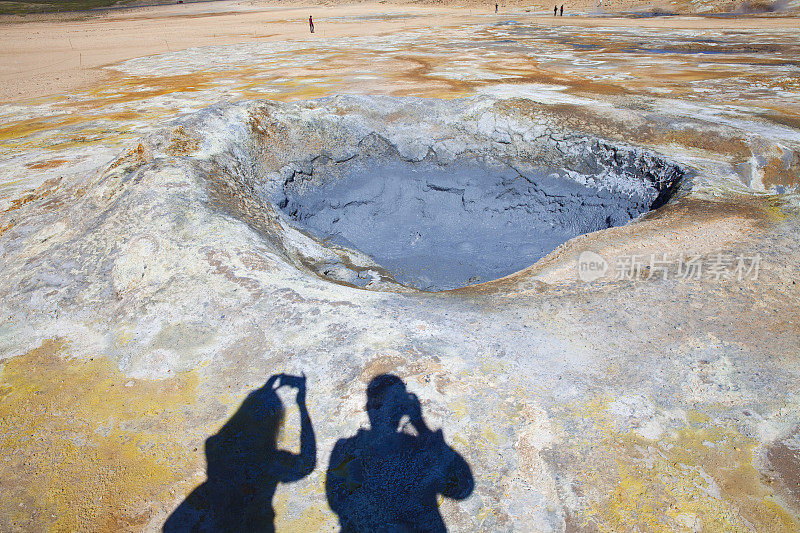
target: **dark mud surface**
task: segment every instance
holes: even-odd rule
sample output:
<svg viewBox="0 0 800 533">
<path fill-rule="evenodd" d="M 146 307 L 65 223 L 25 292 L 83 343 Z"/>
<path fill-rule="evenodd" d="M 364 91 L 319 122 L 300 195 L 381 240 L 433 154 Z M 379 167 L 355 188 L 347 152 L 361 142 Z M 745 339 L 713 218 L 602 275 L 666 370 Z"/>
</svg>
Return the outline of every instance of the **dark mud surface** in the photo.
<svg viewBox="0 0 800 533">
<path fill-rule="evenodd" d="M 390 159 L 376 161 L 355 158 L 350 162 L 338 164 L 335 172 L 321 181 L 293 180 L 283 188 L 284 197 L 276 200 L 280 208 L 303 229 L 316 238 L 362 251 L 388 270 L 401 283 L 425 290 L 446 290 L 503 277 L 529 266 L 567 240 L 581 234 L 624 224 L 650 209 L 658 194 L 655 188 L 644 194 L 620 193 L 538 173 L 521 173 L 507 165 L 464 158 L 448 165 L 426 160 L 418 162 Z"/>
</svg>

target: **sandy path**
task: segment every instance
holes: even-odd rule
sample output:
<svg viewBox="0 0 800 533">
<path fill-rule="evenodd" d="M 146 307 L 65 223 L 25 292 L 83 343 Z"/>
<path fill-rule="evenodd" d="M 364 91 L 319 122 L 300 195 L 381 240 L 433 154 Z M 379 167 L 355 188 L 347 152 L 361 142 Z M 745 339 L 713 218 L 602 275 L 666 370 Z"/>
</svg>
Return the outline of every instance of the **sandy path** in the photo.
<svg viewBox="0 0 800 533">
<path fill-rule="evenodd" d="M 208 13 L 204 4 L 188 4 L 186 13 L 176 13 L 177 6 L 135 9 L 129 12 L 116 12 L 110 17 L 95 17 L 85 20 L 54 20 L 4 24 L 0 26 L 0 101 L 10 101 L 65 92 L 96 83 L 113 74 L 101 67 L 128 59 L 201 46 L 233 44 L 243 42 L 289 40 L 372 35 L 419 27 L 427 27 L 454 23 L 453 10 L 433 9 L 422 9 L 406 6 L 396 9 L 379 4 L 336 8 L 316 6 L 278 9 L 266 7 L 254 11 L 250 5 L 227 3 L 230 10 Z M 400 12 L 400 8 L 404 14 L 425 16 L 395 20 L 368 21 L 349 20 L 345 18 L 372 16 L 388 12 Z M 313 36 L 309 34 L 307 20 L 309 13 L 315 15 L 317 31 Z M 326 21 L 331 16 L 340 20 Z"/>
<path fill-rule="evenodd" d="M 798 28 L 798 21 L 794 18 L 719 19 L 695 17 L 667 17 L 638 19 L 602 17 L 572 17 L 556 18 L 509 8 L 498 15 L 472 7 L 427 7 L 373 3 L 345 6 L 298 5 L 290 8 L 273 6 L 267 3 L 230 1 L 138 8 L 91 15 L 59 15 L 22 19 L 6 18 L 0 21 L 0 103 L 68 92 L 96 84 L 113 75 L 112 71 L 101 68 L 128 59 L 201 46 L 230 44 L 243 42 L 297 40 L 386 34 L 413 28 L 434 28 L 475 22 L 514 19 L 536 25 L 575 25 L 592 27 L 633 26 L 655 28 L 707 28 L 730 29 L 759 28 Z M 310 13 L 315 16 L 317 32 L 313 36 L 308 33 L 307 17 Z"/>
</svg>

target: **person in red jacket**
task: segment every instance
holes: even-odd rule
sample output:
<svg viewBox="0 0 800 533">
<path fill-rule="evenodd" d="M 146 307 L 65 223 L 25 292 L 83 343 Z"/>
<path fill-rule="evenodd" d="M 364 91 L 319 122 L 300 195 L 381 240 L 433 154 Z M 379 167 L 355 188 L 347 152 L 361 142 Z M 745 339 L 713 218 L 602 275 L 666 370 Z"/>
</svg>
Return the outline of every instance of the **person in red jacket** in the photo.
<svg viewBox="0 0 800 533">
<path fill-rule="evenodd" d="M 309 17 L 309 23 L 310 33 L 314 33 L 314 25 L 313 20 L 311 14 Z"/>
</svg>

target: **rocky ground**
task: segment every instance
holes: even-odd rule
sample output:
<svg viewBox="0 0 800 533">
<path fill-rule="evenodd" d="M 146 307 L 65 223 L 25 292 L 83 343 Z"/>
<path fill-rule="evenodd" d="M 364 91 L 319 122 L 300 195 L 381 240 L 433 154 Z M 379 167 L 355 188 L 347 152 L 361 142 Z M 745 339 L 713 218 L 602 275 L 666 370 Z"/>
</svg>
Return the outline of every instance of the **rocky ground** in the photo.
<svg viewBox="0 0 800 533">
<path fill-rule="evenodd" d="M 88 89 L 0 105 L 0 365 L 0 523 L 3 530 L 156 530 L 214 470 L 212 437 L 240 424 L 248 396 L 277 374 L 306 375 L 306 410 L 316 438 L 316 460 L 296 481 L 278 484 L 268 502 L 278 530 L 332 530 L 339 524 L 329 505 L 331 479 L 356 479 L 351 463 L 328 464 L 337 441 L 368 427 L 366 388 L 382 372 L 398 375 L 418 398 L 423 418 L 469 466 L 474 487 L 436 500 L 449 530 L 589 531 L 680 530 L 788 531 L 800 529 L 798 366 L 798 191 L 800 152 L 796 28 L 653 27 L 579 21 L 557 28 L 520 13 L 512 17 L 465 17 L 438 32 L 399 28 L 379 36 L 326 37 L 313 41 L 248 42 L 192 48 L 117 63 L 111 80 Z M 283 211 L 279 194 L 288 178 L 335 179 L 312 169 L 356 155 L 367 162 L 385 157 L 388 146 L 404 160 L 443 165 L 465 157 L 509 163 L 535 184 L 537 175 L 590 187 L 612 198 L 672 176 L 664 205 L 630 222 L 573 238 L 536 263 L 500 279 L 443 292 L 425 292 L 398 282 L 390 267 L 354 248 L 309 236 Z M 304 410 L 287 387 L 278 389 L 286 417 L 274 436 L 277 447 L 302 455 Z M 420 483 L 417 471 L 405 474 L 401 483 Z"/>
</svg>

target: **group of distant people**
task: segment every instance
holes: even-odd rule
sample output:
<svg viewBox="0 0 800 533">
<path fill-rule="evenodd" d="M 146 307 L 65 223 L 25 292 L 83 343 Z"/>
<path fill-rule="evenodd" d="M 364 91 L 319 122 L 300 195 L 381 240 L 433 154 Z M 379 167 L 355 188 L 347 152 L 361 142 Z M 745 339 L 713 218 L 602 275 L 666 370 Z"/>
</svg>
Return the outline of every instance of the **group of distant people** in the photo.
<svg viewBox="0 0 800 533">
<path fill-rule="evenodd" d="M 560 11 L 558 5 L 555 5 L 554 10 L 554 16 L 559 16 L 559 11 L 561 16 L 563 16 L 564 7 L 563 3 L 560 7 Z M 309 25 L 310 33 L 314 33 L 315 32 L 313 20 L 312 16 L 310 14 L 308 21 Z M 495 13 L 498 13 L 499 8 L 499 4 L 495 2 Z"/>
<path fill-rule="evenodd" d="M 559 6 L 555 4 L 554 11 L 554 16 L 559 16 Z M 561 5 L 560 8 L 560 16 L 563 16 L 564 6 L 565 5 Z M 495 13 L 498 13 L 499 5 L 498 3 L 495 3 Z M 312 26 L 312 34 L 313 32 L 313 24 Z"/>
</svg>

